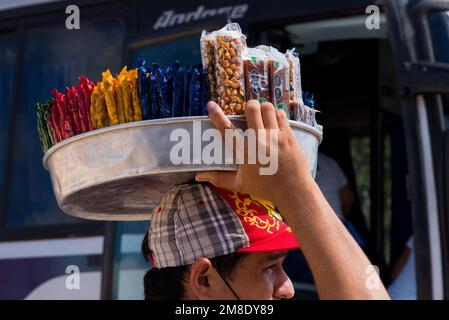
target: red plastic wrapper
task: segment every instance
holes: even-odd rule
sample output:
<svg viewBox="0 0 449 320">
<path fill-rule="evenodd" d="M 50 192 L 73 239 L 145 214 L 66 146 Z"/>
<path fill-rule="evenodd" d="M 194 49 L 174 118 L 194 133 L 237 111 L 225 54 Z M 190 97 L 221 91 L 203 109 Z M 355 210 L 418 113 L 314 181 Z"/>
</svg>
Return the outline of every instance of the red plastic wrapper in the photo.
<svg viewBox="0 0 449 320">
<path fill-rule="evenodd" d="M 52 132 L 53 138 L 55 143 L 62 141 L 62 136 L 61 131 L 59 125 L 59 113 L 54 101 L 52 99 L 51 104 L 50 113 L 49 111 L 50 116 L 48 120 L 48 125 L 49 123 Z"/>
<path fill-rule="evenodd" d="M 66 97 L 56 89 L 53 89 L 52 92 L 55 97 L 54 101 L 55 105 L 54 107 L 58 112 L 59 121 L 59 125 L 61 132 L 62 140 L 69 138 L 74 135 L 72 128 L 71 119 L 70 115 L 67 108 L 67 104 Z"/>
<path fill-rule="evenodd" d="M 67 108 L 69 112 L 71 121 L 73 134 L 76 135 L 81 133 L 81 126 L 79 117 L 78 102 L 76 98 L 76 91 L 77 91 L 76 87 L 72 86 L 71 88 L 67 88 L 66 93 L 66 102 Z"/>
<path fill-rule="evenodd" d="M 84 98 L 82 94 L 82 89 L 78 86 L 73 92 L 74 97 L 78 107 L 78 116 L 80 128 L 80 133 L 83 133 L 88 131 L 87 110 L 85 106 L 85 103 Z"/>
<path fill-rule="evenodd" d="M 84 106 L 86 114 L 87 126 L 87 131 L 95 130 L 94 129 L 90 113 L 91 99 L 91 95 L 95 84 L 92 82 L 86 77 L 82 76 L 78 79 L 80 79 L 79 87 L 80 91 L 79 92 L 80 96 L 84 102 Z"/>
</svg>

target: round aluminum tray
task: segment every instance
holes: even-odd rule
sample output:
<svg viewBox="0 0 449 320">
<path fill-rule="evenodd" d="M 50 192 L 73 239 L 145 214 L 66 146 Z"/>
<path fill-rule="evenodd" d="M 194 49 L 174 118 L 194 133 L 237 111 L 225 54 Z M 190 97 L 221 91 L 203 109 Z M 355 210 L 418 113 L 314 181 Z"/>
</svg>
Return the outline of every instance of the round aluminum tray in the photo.
<svg viewBox="0 0 449 320">
<path fill-rule="evenodd" d="M 81 218 L 97 220 L 149 220 L 151 211 L 166 191 L 174 185 L 194 181 L 195 172 L 211 170 L 236 170 L 236 165 L 230 164 L 214 165 L 201 163 L 201 158 L 193 154 L 193 140 L 201 141 L 202 133 L 207 129 L 215 127 L 207 116 L 149 120 L 118 125 L 92 131 L 65 140 L 48 149 L 43 159 L 43 164 L 50 174 L 54 192 L 59 206 L 67 214 Z M 289 122 L 297 139 L 307 156 L 312 174 L 315 176 L 318 146 L 322 138 L 322 127 L 314 128 L 308 125 L 294 121 Z M 190 164 L 174 165 L 170 159 L 170 152 L 174 145 L 179 145 L 179 141 L 170 141 L 170 134 L 176 129 L 183 129 L 190 134 L 190 155 L 193 159 Z M 237 128 L 246 129 L 246 119 L 242 116 L 231 116 L 230 119 Z M 201 146 L 209 145 L 210 141 L 202 141 Z M 226 154 L 223 149 L 223 160 Z"/>
</svg>

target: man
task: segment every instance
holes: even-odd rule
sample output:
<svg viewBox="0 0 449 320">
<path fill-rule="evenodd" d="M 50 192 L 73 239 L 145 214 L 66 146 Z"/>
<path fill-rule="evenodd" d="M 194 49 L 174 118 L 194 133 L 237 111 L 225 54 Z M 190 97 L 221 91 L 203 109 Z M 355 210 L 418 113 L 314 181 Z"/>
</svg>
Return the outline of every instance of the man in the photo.
<svg viewBox="0 0 449 320">
<path fill-rule="evenodd" d="M 360 235 L 357 230 L 348 217 L 354 202 L 354 196 L 345 174 L 336 161 L 330 157 L 320 152 L 318 154 L 317 170 L 315 180 L 326 199 L 334 211 L 347 228 L 350 233 L 361 247 L 366 247 L 366 243 Z"/>
<path fill-rule="evenodd" d="M 290 249 L 299 248 L 298 243 L 291 229 L 283 222 L 282 218 L 271 203 L 248 195 L 217 188 L 203 184 L 187 184 L 174 187 L 165 194 L 153 212 L 150 229 L 143 243 L 143 253 L 150 260 L 153 267 L 144 277 L 145 298 L 150 300 L 157 299 L 271 299 L 290 298 L 295 294 L 292 283 L 282 268 L 282 262 Z"/>
<path fill-rule="evenodd" d="M 388 292 L 392 300 L 417 300 L 416 278 L 415 261 L 414 251 L 413 236 L 411 236 L 407 242 L 405 247 L 398 259 L 393 268 L 391 277 L 393 281 L 388 288 Z"/>
<path fill-rule="evenodd" d="M 315 179 L 322 192 L 334 211 L 341 220 L 344 221 L 350 210 L 353 204 L 354 199 L 352 191 L 348 183 L 348 181 L 344 173 L 336 161 L 323 153 L 319 152 L 318 155 L 317 170 Z"/>
<path fill-rule="evenodd" d="M 282 110 L 276 110 L 271 103 L 260 103 L 255 100 L 249 100 L 246 106 L 245 112 L 248 128 L 264 133 L 267 138 L 271 129 L 278 133 L 278 171 L 272 175 L 259 175 L 260 164 L 241 164 L 236 172 L 199 172 L 196 177 L 197 182 L 207 182 L 219 188 L 250 195 L 252 199 L 270 199 L 291 228 L 312 271 L 319 296 L 323 299 L 388 299 L 388 294 L 367 258 L 328 204 L 311 175 L 307 161 L 292 132 L 285 114 Z M 153 220 L 148 239 L 150 254 L 161 278 L 145 275 L 146 288 L 157 293 L 167 288 L 172 276 L 178 275 L 181 285 L 173 289 L 181 292 L 176 298 L 194 299 L 269 298 L 287 298 L 292 296 L 291 285 L 281 269 L 282 258 L 275 259 L 274 265 L 268 263 L 270 251 L 265 249 L 262 253 L 248 253 L 242 257 L 226 257 L 230 254 L 234 256 L 245 248 L 251 248 L 251 240 L 240 243 L 233 238 L 236 227 L 222 222 L 219 228 L 227 227 L 216 234 L 219 238 L 227 234 L 229 238 L 224 238 L 222 242 L 234 249 L 222 250 L 227 263 L 221 264 L 213 263 L 212 259 L 220 260 L 214 246 L 209 246 L 201 240 L 214 235 L 215 229 L 204 228 L 198 233 L 188 229 L 159 228 L 158 223 Z M 234 130 L 233 125 L 216 103 L 209 101 L 208 108 L 209 117 L 217 128 L 224 134 L 225 129 Z M 200 250 L 196 247 L 189 247 L 194 234 L 199 238 Z M 269 150 L 270 140 L 257 140 L 258 146 Z M 186 206 L 173 205 L 172 209 L 180 214 Z M 172 235 L 185 232 L 185 242 Z M 181 246 L 187 252 L 200 252 L 199 256 L 178 251 Z M 167 251 L 172 255 L 179 254 L 179 258 L 165 257 Z M 184 220 L 175 218 L 174 213 L 172 219 L 180 225 Z M 282 255 L 280 248 L 273 247 L 275 253 Z M 204 205 L 201 200 L 191 208 Z M 191 221 L 192 225 L 202 224 L 198 221 Z M 228 271 L 228 274 L 220 273 L 220 269 Z M 225 214 L 215 219 L 224 219 Z M 175 261 L 168 264 L 162 264 L 168 261 Z M 215 213 L 221 210 L 213 208 Z M 242 158 L 248 159 L 245 153 Z M 227 211 L 229 216 L 234 213 Z"/>
</svg>

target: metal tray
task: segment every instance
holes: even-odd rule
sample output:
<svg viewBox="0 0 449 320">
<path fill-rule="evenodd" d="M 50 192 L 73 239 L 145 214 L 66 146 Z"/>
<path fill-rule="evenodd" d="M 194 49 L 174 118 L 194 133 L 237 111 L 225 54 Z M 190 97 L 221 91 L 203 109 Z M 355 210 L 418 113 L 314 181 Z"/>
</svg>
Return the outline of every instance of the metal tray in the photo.
<svg viewBox="0 0 449 320">
<path fill-rule="evenodd" d="M 65 213 L 77 217 L 95 220 L 149 220 L 151 211 L 166 191 L 174 185 L 194 181 L 195 172 L 211 170 L 236 170 L 236 166 L 232 164 L 217 165 L 193 164 L 174 165 L 170 159 L 170 150 L 178 141 L 170 141 L 170 134 L 176 129 L 184 129 L 194 138 L 201 137 L 204 130 L 215 127 L 207 116 L 149 120 L 117 125 L 81 134 L 58 143 L 47 151 L 43 159 L 43 164 L 50 174 L 55 196 L 60 207 Z M 322 139 L 322 127 L 315 128 L 295 121 L 289 122 L 297 139 L 307 156 L 312 174 L 315 176 L 318 146 Z M 230 119 L 237 128 L 246 129 L 246 119 L 242 116 L 231 116 Z M 190 153 L 192 158 L 193 141 L 190 139 Z M 202 142 L 203 147 L 210 142 Z M 223 150 L 223 160 L 226 155 Z"/>
</svg>

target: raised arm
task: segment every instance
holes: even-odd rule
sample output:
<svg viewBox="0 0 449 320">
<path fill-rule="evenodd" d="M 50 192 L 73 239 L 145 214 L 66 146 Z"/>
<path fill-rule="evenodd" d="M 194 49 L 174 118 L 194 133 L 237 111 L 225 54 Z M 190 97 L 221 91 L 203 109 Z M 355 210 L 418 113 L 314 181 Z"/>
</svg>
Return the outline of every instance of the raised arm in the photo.
<svg viewBox="0 0 449 320">
<path fill-rule="evenodd" d="M 278 133 L 278 170 L 272 175 L 259 175 L 260 164 L 240 164 L 236 173 L 224 172 L 209 172 L 199 173 L 196 177 L 198 181 L 206 181 L 216 186 L 255 195 L 272 201 L 279 209 L 287 223 L 292 227 L 299 242 L 303 253 L 312 271 L 320 299 L 390 299 L 380 279 L 373 269 L 368 259 L 333 211 L 321 192 L 311 175 L 306 157 L 297 142 L 292 132 L 285 114 L 282 110 L 276 110 L 271 103 L 260 103 L 255 100 L 251 100 L 247 103 L 245 113 L 249 128 L 268 132 L 275 129 Z M 232 124 L 216 103 L 210 101 L 208 105 L 209 117 L 217 128 L 223 133 L 225 129 L 234 129 Z M 265 144 L 270 148 L 268 140 L 258 141 L 258 145 Z"/>
</svg>

